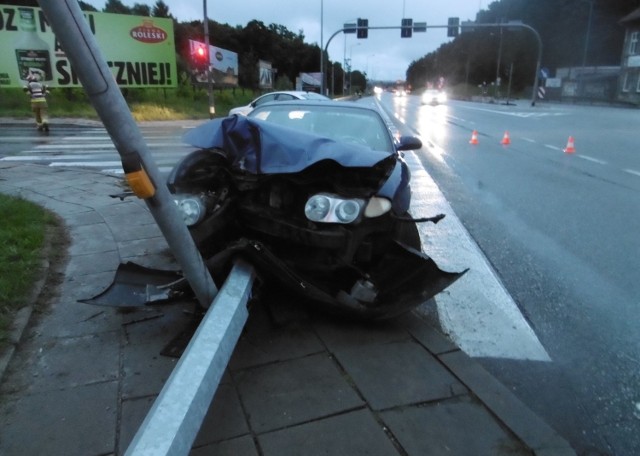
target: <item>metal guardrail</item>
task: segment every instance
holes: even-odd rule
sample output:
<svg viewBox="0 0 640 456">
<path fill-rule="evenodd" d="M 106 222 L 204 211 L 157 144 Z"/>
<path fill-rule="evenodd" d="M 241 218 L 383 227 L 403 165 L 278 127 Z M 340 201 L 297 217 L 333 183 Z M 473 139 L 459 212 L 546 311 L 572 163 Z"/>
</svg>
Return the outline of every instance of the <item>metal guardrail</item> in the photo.
<svg viewBox="0 0 640 456">
<path fill-rule="evenodd" d="M 254 278 L 254 269 L 244 262 L 237 262 L 208 310 L 183 354 L 125 453 L 128 456 L 183 456 L 189 453 L 243 328 L 248 317 L 247 302 L 249 298 Z"/>
</svg>

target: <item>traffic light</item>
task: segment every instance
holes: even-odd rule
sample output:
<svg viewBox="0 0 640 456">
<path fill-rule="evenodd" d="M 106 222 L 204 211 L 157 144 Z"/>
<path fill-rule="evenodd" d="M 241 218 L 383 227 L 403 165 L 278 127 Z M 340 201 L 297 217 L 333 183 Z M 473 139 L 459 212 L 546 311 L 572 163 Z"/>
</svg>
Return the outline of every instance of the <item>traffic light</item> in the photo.
<svg viewBox="0 0 640 456">
<path fill-rule="evenodd" d="M 410 18 L 406 19 L 402 19 L 401 22 L 401 37 L 404 38 L 411 38 L 412 36 L 412 30 L 413 20 Z"/>
<path fill-rule="evenodd" d="M 450 37 L 457 37 L 459 33 L 459 18 L 457 17 L 451 17 L 448 19 L 448 23 L 447 36 Z"/>
<path fill-rule="evenodd" d="M 195 56 L 194 56 L 196 61 L 201 63 L 206 61 L 207 56 L 207 52 L 205 47 L 204 45 L 200 45 L 196 48 L 195 52 Z"/>
<path fill-rule="evenodd" d="M 357 38 L 362 39 L 366 39 L 368 36 L 368 19 L 364 19 L 358 18 L 357 21 Z"/>
</svg>

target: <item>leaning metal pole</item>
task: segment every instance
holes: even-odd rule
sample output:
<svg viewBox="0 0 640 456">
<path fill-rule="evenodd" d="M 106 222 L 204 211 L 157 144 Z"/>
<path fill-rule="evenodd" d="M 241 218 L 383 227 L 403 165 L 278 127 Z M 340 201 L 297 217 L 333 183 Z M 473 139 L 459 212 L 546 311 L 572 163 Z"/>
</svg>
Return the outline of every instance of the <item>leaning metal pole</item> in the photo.
<svg viewBox="0 0 640 456">
<path fill-rule="evenodd" d="M 210 50 L 211 48 L 209 34 L 209 21 L 207 11 L 207 0 L 203 0 L 203 17 L 204 36 L 206 47 L 207 69 L 207 89 L 209 105 L 209 115 L 210 119 L 213 119 L 215 115 L 215 108 L 213 90 L 212 67 L 211 69 L 212 64 Z"/>
<path fill-rule="evenodd" d="M 40 5 L 93 105 L 107 130 L 121 158 L 123 169 L 128 182 L 135 194 L 145 200 L 146 204 L 165 237 L 185 276 L 202 306 L 208 308 L 216 295 L 217 289 L 194 242 L 180 216 L 167 188 L 163 183 L 159 170 L 101 52 L 76 0 L 40 0 Z"/>
</svg>

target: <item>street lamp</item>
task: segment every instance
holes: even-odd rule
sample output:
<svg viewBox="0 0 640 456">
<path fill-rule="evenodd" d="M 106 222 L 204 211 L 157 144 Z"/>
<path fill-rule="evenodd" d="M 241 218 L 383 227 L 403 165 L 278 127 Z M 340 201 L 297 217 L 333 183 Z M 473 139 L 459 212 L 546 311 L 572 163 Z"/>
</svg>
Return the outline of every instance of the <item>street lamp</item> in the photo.
<svg viewBox="0 0 640 456">
<path fill-rule="evenodd" d="M 324 53 L 323 32 L 323 0 L 321 0 L 320 22 L 321 26 L 320 35 L 321 33 L 320 54 L 320 64 L 321 86 L 321 92 L 324 92 Z M 322 93 L 322 95 L 327 95 L 324 93 Z"/>
<path fill-rule="evenodd" d="M 346 55 L 347 45 L 347 38 L 348 34 L 343 32 L 344 36 L 343 61 L 343 70 L 342 93 L 344 96 L 346 89 L 346 81 L 347 61 Z M 345 24 L 353 22 L 355 23 L 358 19 L 352 19 L 345 21 Z"/>
<path fill-rule="evenodd" d="M 352 53 L 353 47 L 357 46 L 361 44 L 362 43 L 359 42 L 355 43 L 350 46 L 349 61 L 349 95 L 353 94 L 352 93 L 352 77 L 351 79 L 352 74 L 352 70 L 351 66 L 352 62 Z"/>
<path fill-rule="evenodd" d="M 371 57 L 375 57 L 376 55 L 375 53 L 367 56 L 366 63 L 366 81 L 365 88 L 368 87 L 373 79 L 373 72 L 374 74 L 373 68 L 370 75 L 369 68 L 369 58 Z"/>
<path fill-rule="evenodd" d="M 366 61 L 366 74 L 369 75 L 369 61 L 370 57 L 373 57 L 377 55 L 375 53 L 367 56 Z"/>
<path fill-rule="evenodd" d="M 585 37 L 585 41 L 584 48 L 582 64 L 583 70 L 586 65 L 586 61 L 587 57 L 589 41 L 590 37 L 591 25 L 592 21 L 593 9 L 595 0 L 582 0 L 589 3 L 589 14 L 588 18 L 587 29 Z"/>
</svg>

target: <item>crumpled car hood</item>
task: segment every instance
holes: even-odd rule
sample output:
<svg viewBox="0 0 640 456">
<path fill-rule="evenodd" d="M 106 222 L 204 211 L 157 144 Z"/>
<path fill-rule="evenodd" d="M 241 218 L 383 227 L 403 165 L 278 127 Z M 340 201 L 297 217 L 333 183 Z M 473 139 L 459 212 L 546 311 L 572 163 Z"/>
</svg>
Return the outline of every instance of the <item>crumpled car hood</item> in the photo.
<svg viewBox="0 0 640 456">
<path fill-rule="evenodd" d="M 371 167 L 395 154 L 395 152 L 376 151 L 360 145 L 338 142 L 332 139 L 301 131 L 264 121 L 243 116 L 232 116 L 209 121 L 195 128 L 184 135 L 183 140 L 192 146 L 205 149 L 220 148 L 235 158 L 234 165 L 249 172 L 257 174 L 286 173 L 297 173 L 322 160 L 332 160 L 346 167 Z"/>
<path fill-rule="evenodd" d="M 323 160 L 332 160 L 345 167 L 360 167 L 365 172 L 374 172 L 373 167 L 387 159 L 387 174 L 380 183 L 380 188 L 374 190 L 376 194 L 391 199 L 395 212 L 402 213 L 408 210 L 410 202 L 410 171 L 403 159 L 395 152 L 377 151 L 361 145 L 339 142 L 332 139 L 253 118 L 235 115 L 206 122 L 183 135 L 184 142 L 200 149 L 221 148 L 232 160 L 232 167 L 255 174 L 297 173 Z"/>
</svg>

